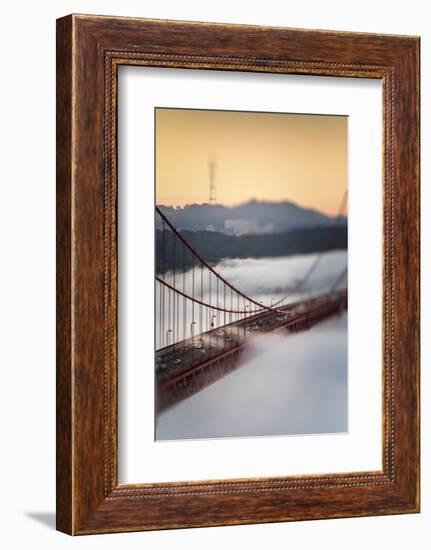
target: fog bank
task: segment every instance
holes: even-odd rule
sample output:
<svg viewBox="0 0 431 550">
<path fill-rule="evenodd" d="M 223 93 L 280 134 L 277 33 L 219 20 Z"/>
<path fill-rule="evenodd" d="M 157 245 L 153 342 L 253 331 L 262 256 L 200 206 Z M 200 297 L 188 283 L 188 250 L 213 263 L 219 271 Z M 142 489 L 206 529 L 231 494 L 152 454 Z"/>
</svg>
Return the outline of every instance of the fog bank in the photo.
<svg viewBox="0 0 431 550">
<path fill-rule="evenodd" d="M 242 366 L 232 373 L 163 413 L 157 418 L 156 439 L 190 439 L 224 437 L 266 436 L 304 434 L 334 433 L 347 431 L 347 313 L 329 319 L 302 333 L 281 335 L 266 335 L 255 338 L 247 347 L 241 359 Z"/>
</svg>

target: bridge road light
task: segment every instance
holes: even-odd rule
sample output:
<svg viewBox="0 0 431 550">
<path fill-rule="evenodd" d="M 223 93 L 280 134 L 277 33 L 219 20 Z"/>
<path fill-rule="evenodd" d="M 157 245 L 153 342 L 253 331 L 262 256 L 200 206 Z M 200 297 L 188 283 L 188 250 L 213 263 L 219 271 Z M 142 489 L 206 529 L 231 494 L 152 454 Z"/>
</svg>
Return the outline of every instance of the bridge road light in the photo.
<svg viewBox="0 0 431 550">
<path fill-rule="evenodd" d="M 194 346 L 194 325 L 197 323 L 194 321 L 192 321 L 190 325 L 191 335 L 192 344 L 191 351 L 191 363 L 193 364 Z"/>
<path fill-rule="evenodd" d="M 260 303 L 262 310 L 264 308 L 263 303 L 263 301 L 259 301 L 259 305 Z"/>
<path fill-rule="evenodd" d="M 245 317 L 247 320 L 247 317 L 250 312 L 247 312 L 247 308 L 251 307 L 249 306 L 251 305 L 247 304 L 244 307 L 245 313 Z M 248 324 L 244 323 L 244 338 L 246 337 L 247 333 L 247 325 Z"/>
<path fill-rule="evenodd" d="M 166 332 L 166 344 L 168 347 L 169 343 L 169 335 L 172 331 L 172 329 L 168 329 Z"/>
<path fill-rule="evenodd" d="M 213 314 L 210 319 L 210 323 L 211 329 L 213 329 L 215 324 L 214 322 L 214 318 L 218 317 L 214 314 Z M 212 349 L 211 339 L 212 337 L 212 331 L 210 332 L 209 341 L 209 348 Z"/>
</svg>

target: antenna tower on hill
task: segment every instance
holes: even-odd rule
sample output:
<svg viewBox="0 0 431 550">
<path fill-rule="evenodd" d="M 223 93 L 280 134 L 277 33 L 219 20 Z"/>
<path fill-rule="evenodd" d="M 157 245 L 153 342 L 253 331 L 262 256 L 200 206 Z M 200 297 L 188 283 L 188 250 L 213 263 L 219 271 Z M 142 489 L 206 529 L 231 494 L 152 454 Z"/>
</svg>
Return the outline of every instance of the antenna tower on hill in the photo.
<svg viewBox="0 0 431 550">
<path fill-rule="evenodd" d="M 216 166 L 216 162 L 212 159 L 210 159 L 208 163 L 209 175 L 209 204 L 214 205 L 216 202 L 216 189 L 215 180 Z"/>
</svg>

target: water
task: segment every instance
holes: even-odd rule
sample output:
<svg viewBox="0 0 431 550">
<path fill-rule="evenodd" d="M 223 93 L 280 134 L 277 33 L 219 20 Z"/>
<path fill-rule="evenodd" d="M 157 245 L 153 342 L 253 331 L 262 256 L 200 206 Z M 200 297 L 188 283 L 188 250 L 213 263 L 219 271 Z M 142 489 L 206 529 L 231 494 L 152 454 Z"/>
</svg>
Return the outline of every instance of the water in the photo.
<svg viewBox="0 0 431 550">
<path fill-rule="evenodd" d="M 200 392 L 159 415 L 156 421 L 156 439 L 186 439 L 288 435 L 301 434 L 335 433 L 347 431 L 347 313 L 329 319 L 302 333 L 281 335 L 277 334 L 258 336 L 247 346 L 242 357 L 240 368 Z M 313 260 L 313 255 L 284 258 L 232 260 L 222 262 L 215 268 L 237 287 L 267 303 L 285 295 L 286 291 L 304 272 Z M 303 294 L 289 297 L 291 301 L 327 290 L 345 265 L 347 253 L 338 251 L 324 254 L 318 268 L 303 289 Z"/>
</svg>

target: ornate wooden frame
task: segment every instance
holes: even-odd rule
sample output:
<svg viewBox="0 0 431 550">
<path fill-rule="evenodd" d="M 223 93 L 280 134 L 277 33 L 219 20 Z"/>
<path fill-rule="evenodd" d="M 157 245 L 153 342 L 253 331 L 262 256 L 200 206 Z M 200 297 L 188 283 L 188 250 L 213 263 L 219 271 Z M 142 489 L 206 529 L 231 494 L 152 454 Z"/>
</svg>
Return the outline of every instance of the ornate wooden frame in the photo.
<svg viewBox="0 0 431 550">
<path fill-rule="evenodd" d="M 70 534 L 78 534 L 249 523 L 419 512 L 419 38 L 414 37 L 123 18 L 71 15 L 57 21 L 57 529 Z M 136 485 L 117 484 L 116 243 L 116 110 L 117 66 L 125 64 L 154 66 L 377 78 L 383 81 L 384 121 L 384 157 L 383 376 L 383 471 L 305 476 Z"/>
</svg>

